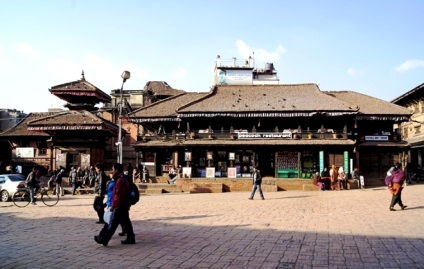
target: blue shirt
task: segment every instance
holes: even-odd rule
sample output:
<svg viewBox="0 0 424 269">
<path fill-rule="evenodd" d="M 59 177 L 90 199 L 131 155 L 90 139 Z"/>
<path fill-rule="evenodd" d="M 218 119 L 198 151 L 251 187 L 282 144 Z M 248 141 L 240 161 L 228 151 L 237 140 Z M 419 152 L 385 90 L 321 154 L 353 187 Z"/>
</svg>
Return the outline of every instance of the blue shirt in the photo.
<svg viewBox="0 0 424 269">
<path fill-rule="evenodd" d="M 107 187 L 107 198 L 106 203 L 107 207 L 111 207 L 113 199 L 113 191 L 115 184 L 116 183 L 114 179 L 111 179 L 108 184 Z"/>
</svg>

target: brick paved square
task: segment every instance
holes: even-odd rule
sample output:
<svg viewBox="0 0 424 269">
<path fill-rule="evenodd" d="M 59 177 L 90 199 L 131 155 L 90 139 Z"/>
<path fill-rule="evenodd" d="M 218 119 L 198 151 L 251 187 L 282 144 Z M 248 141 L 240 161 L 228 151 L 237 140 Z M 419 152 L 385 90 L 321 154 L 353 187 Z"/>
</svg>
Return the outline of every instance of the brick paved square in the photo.
<svg viewBox="0 0 424 269">
<path fill-rule="evenodd" d="M 169 194 L 141 196 L 141 201 L 131 209 L 130 214 L 136 235 L 137 245 L 120 245 L 121 238 L 116 233 L 107 247 L 94 243 L 93 236 L 101 230 L 101 225 L 95 224 L 96 214 L 92 207 L 94 197 L 89 194 L 65 197 L 54 207 L 49 208 L 41 204 L 24 208 L 15 207 L 12 202 L 0 203 L 1 226 L 0 224 L 2 268 L 224 268 L 424 268 L 424 184 L 407 186 L 403 193 L 404 203 L 409 206 L 406 210 L 388 211 L 391 196 L 385 188 L 332 192 L 294 191 L 265 193 L 267 200 L 248 200 L 246 192 L 198 194 Z"/>
</svg>

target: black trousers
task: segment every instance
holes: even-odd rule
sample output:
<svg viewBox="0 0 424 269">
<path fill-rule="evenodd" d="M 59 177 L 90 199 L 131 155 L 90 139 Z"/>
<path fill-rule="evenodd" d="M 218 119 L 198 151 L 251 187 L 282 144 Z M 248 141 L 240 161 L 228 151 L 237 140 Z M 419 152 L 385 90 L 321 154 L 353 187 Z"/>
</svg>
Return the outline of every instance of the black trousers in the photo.
<svg viewBox="0 0 424 269">
<path fill-rule="evenodd" d="M 391 205 L 390 203 L 390 208 L 392 208 L 397 204 L 399 204 L 399 206 L 403 206 L 403 204 L 402 200 L 401 195 L 403 188 L 400 188 L 397 194 L 395 195 L 394 193 L 392 196 Z"/>
<path fill-rule="evenodd" d="M 97 196 L 94 198 L 93 207 L 94 209 L 97 213 L 99 220 L 99 221 L 103 221 L 104 211 L 104 206 L 103 199 L 104 201 L 104 196 Z"/>
</svg>

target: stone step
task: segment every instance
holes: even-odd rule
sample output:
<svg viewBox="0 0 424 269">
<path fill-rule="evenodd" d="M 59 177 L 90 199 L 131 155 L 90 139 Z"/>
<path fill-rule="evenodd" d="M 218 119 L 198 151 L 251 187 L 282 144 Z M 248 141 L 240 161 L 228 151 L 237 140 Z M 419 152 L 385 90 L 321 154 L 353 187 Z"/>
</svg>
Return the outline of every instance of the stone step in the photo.
<svg viewBox="0 0 424 269">
<path fill-rule="evenodd" d="M 139 189 L 140 193 L 149 194 L 172 193 L 181 193 L 182 191 L 181 186 L 173 184 L 157 183 L 138 183 L 136 184 Z"/>
</svg>

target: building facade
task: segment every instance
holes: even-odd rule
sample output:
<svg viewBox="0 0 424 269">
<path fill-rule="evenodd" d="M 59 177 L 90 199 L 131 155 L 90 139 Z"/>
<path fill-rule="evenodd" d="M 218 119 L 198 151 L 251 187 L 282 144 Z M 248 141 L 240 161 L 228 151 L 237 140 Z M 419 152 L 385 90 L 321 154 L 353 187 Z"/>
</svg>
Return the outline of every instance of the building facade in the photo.
<svg viewBox="0 0 424 269">
<path fill-rule="evenodd" d="M 413 172 L 419 167 L 423 167 L 423 161 L 424 135 L 424 84 L 421 84 L 391 101 L 393 103 L 407 108 L 412 114 L 411 118 L 407 121 L 401 123 L 399 127 L 400 134 L 404 140 L 408 141 L 410 148 L 407 161 L 408 167 L 409 172 Z"/>
<path fill-rule="evenodd" d="M 343 166 L 347 172 L 358 166 L 362 175 L 372 178 L 382 178 L 388 168 L 394 161 L 403 160 L 407 154 L 408 143 L 402 140 L 395 126 L 410 118 L 410 112 L 406 108 L 365 95 L 350 91 L 330 92 L 321 91 L 317 84 L 280 84 L 272 64 L 267 64 L 263 70 L 254 70 L 251 58 L 240 65 L 235 59 L 229 64 L 223 64 L 219 56 L 215 68 L 215 86 L 207 93 L 182 93 L 141 108 L 129 114 L 129 121 L 142 126 L 144 131 L 133 146 L 141 157 L 141 163 L 152 167 L 156 175 L 165 175 L 171 166 L 182 166 L 182 174 L 186 177 L 220 177 L 237 178 L 250 177 L 254 166 L 259 166 L 264 176 L 278 178 L 299 178 L 310 179 L 314 173 L 332 165 Z M 256 83 L 264 75 L 270 83 Z"/>
</svg>

